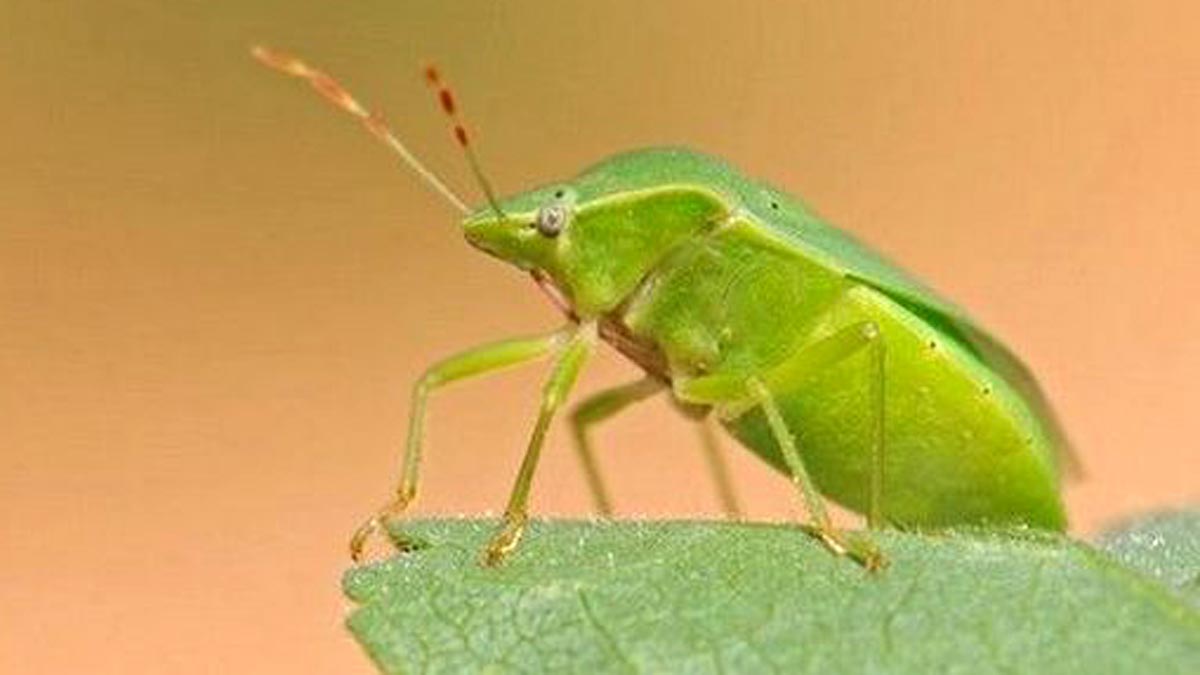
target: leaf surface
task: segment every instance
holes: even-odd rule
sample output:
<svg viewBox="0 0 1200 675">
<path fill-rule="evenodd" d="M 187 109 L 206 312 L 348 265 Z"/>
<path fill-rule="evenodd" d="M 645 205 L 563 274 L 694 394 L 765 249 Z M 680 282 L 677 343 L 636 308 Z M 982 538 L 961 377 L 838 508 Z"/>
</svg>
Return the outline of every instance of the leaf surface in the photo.
<svg viewBox="0 0 1200 675">
<path fill-rule="evenodd" d="M 1175 590 L 1196 607 L 1200 609 L 1200 512 L 1173 511 L 1149 515 L 1113 528 L 1100 537 L 1097 545 L 1115 559 L 1156 579 Z"/>
<path fill-rule="evenodd" d="M 356 638 L 383 672 L 846 672 L 961 672 L 1200 673 L 1200 612 L 1165 585 L 1088 546 L 1058 536 L 1028 531 L 965 530 L 941 535 L 883 532 L 877 538 L 892 564 L 875 575 L 830 554 L 796 528 L 778 525 L 699 522 L 533 522 L 521 548 L 501 569 L 481 569 L 475 560 L 496 523 L 478 520 L 429 520 L 404 523 L 405 532 L 427 542 L 421 549 L 346 573 L 344 591 L 358 605 L 347 622 Z"/>
</svg>

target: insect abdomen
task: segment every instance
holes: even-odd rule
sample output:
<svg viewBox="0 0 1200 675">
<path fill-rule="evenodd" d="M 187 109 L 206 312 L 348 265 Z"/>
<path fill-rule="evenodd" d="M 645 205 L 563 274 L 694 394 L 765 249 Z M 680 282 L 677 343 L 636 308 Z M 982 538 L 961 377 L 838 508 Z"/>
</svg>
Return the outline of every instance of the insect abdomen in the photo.
<svg viewBox="0 0 1200 675">
<path fill-rule="evenodd" d="M 853 323 L 875 322 L 885 341 L 886 455 L 884 515 L 901 524 L 1020 523 L 1054 529 L 1064 527 L 1050 443 L 1041 423 L 1017 393 L 959 345 L 880 292 L 810 261 L 760 233 L 751 223 L 733 223 L 717 233 L 680 249 L 657 269 L 628 304 L 623 319 L 631 334 L 656 346 L 665 358 L 670 378 L 716 374 L 759 375 L 814 340 Z M 775 393 L 811 474 L 824 494 L 853 510 L 867 509 L 872 425 L 867 353 L 863 352 L 834 365 L 795 388 Z M 783 470 L 783 461 L 760 412 L 755 409 L 725 423 L 730 432 L 775 468 Z"/>
<path fill-rule="evenodd" d="M 870 320 L 878 325 L 885 343 L 885 409 L 886 463 L 884 477 L 884 516 L 906 525 L 950 525 L 964 523 L 1022 524 L 1060 530 L 1065 524 L 1049 439 L 1042 425 L 1015 391 L 955 344 L 879 292 L 862 286 L 850 290 L 833 313 L 842 321 Z M 871 372 L 865 351 L 825 370 L 795 390 L 776 393 L 788 426 L 793 430 L 807 466 L 824 494 L 860 513 L 867 509 L 872 421 L 868 383 Z M 752 411 L 725 424 L 736 437 L 779 469 L 783 465 L 760 412 Z"/>
</svg>

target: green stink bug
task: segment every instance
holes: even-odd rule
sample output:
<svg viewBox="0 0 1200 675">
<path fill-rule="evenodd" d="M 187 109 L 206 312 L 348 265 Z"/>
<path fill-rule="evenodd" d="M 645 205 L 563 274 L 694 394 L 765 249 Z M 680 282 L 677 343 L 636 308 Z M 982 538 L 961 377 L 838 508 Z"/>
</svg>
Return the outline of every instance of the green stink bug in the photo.
<svg viewBox="0 0 1200 675">
<path fill-rule="evenodd" d="M 530 274 L 567 316 L 566 326 L 550 335 L 501 341 L 462 352 L 429 368 L 414 389 L 404 466 L 395 496 L 356 532 L 350 548 L 357 560 L 368 537 L 404 510 L 416 496 L 427 396 L 444 384 L 543 357 L 554 357 L 533 431 L 500 527 L 481 558 L 494 565 L 516 546 L 524 529 L 531 484 L 548 427 L 598 341 L 605 341 L 646 371 L 644 379 L 600 393 L 582 402 L 570 419 L 598 510 L 608 513 L 608 500 L 592 458 L 587 429 L 637 401 L 666 390 L 684 413 L 702 420 L 710 415 L 752 452 L 791 478 L 813 521 L 812 531 L 829 549 L 874 567 L 884 560 L 869 541 L 834 529 L 822 496 L 866 515 L 868 525 L 941 526 L 969 523 L 1018 524 L 1061 531 L 1066 523 L 1058 488 L 1059 458 L 1067 456 L 1066 441 L 1034 379 L 1020 361 L 952 304 L 786 194 L 745 176 L 718 159 L 681 149 L 647 149 L 614 156 L 565 181 L 498 200 L 480 170 L 451 94 L 432 67 L 426 71 L 488 203 L 473 211 L 415 158 L 386 125 L 328 76 L 291 56 L 259 48 L 254 53 L 266 65 L 309 82 L 323 96 L 357 118 L 465 216 L 462 229 L 469 244 Z M 730 511 L 736 506 L 719 469 L 717 475 Z"/>
</svg>

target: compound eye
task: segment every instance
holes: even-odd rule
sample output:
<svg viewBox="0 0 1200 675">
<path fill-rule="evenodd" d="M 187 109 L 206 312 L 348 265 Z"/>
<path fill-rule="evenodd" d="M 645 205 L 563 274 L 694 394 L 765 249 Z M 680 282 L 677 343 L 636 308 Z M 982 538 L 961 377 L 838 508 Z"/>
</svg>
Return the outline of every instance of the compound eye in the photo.
<svg viewBox="0 0 1200 675">
<path fill-rule="evenodd" d="M 538 212 L 535 225 L 540 234 L 547 237 L 555 237 L 560 233 L 566 224 L 569 214 L 567 208 L 562 205 L 555 204 L 543 207 Z"/>
</svg>

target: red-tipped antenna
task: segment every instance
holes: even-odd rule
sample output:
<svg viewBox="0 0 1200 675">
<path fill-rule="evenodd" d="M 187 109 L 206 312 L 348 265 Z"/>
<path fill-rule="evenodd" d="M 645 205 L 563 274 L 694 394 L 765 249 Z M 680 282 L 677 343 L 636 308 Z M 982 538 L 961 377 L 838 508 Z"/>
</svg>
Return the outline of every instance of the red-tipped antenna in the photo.
<svg viewBox="0 0 1200 675">
<path fill-rule="evenodd" d="M 263 64 L 282 73 L 305 80 L 325 99 L 359 119 L 369 132 L 388 146 L 431 187 L 439 193 L 457 209 L 466 215 L 472 210 L 435 174 L 424 165 L 396 136 L 379 113 L 369 111 L 356 100 L 351 94 L 329 75 L 311 67 L 292 55 L 255 45 L 252 51 L 253 56 Z M 493 201 L 489 190 L 489 201 Z M 463 142 L 465 148 L 465 134 Z"/>
<path fill-rule="evenodd" d="M 424 68 L 425 80 L 437 93 L 438 100 L 443 111 L 451 121 L 455 139 L 463 150 L 473 173 L 480 187 L 491 207 L 501 219 L 505 216 L 499 205 L 494 192 L 482 169 L 472 146 L 465 126 L 460 117 L 454 96 L 450 88 L 443 81 L 438 69 L 435 64 L 429 63 Z"/>
</svg>

